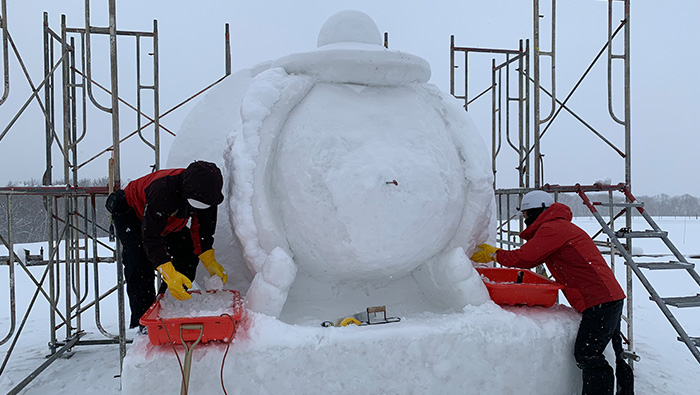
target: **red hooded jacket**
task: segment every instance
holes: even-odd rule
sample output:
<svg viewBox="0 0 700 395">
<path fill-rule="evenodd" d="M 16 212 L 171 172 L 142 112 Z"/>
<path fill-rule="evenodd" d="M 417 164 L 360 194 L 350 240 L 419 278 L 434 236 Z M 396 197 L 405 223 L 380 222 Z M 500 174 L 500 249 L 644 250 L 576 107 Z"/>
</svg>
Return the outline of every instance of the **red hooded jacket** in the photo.
<svg viewBox="0 0 700 395">
<path fill-rule="evenodd" d="M 193 252 L 197 255 L 212 248 L 217 218 L 217 206 L 224 199 L 221 194 L 222 180 L 220 170 L 212 163 L 196 161 L 186 169 L 178 168 L 157 171 L 132 181 L 124 189 L 127 202 L 134 210 L 141 221 L 143 246 L 154 269 L 163 264 L 173 259 L 167 252 L 163 236 L 169 233 L 177 231 L 185 227 L 191 219 L 190 231 L 195 247 Z M 189 197 L 211 206 L 205 209 L 195 209 L 187 202 Z"/>
<path fill-rule="evenodd" d="M 571 222 L 572 216 L 571 210 L 565 204 L 555 203 L 544 211 L 531 225 L 521 232 L 520 237 L 527 242 L 517 250 L 498 250 L 497 255 L 497 262 L 503 266 L 530 269 L 544 262 L 555 280 L 565 286 L 563 292 L 572 307 L 580 312 L 602 303 L 623 299 L 625 295 L 614 275 L 591 238 L 586 232 Z"/>
</svg>

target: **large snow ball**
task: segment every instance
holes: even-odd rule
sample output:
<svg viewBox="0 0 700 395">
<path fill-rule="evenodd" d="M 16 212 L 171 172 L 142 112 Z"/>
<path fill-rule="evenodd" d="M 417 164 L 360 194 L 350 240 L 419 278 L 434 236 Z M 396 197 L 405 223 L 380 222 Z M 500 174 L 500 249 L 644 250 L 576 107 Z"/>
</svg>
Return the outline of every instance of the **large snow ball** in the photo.
<svg viewBox="0 0 700 395">
<path fill-rule="evenodd" d="M 350 42 L 382 45 L 381 35 L 377 26 L 371 17 L 363 12 L 352 10 L 345 10 L 337 13 L 328 18 L 320 30 L 317 41 L 317 46 L 320 47 L 329 44 L 346 42 Z"/>
<path fill-rule="evenodd" d="M 465 202 L 464 177 L 459 156 L 439 114 L 423 98 L 423 94 L 411 86 L 381 87 L 318 83 L 290 114 L 278 138 L 276 153 L 269 165 L 269 195 L 278 214 L 295 260 L 301 269 L 318 278 L 336 280 L 368 279 L 403 276 L 444 249 L 457 230 Z"/>
</svg>

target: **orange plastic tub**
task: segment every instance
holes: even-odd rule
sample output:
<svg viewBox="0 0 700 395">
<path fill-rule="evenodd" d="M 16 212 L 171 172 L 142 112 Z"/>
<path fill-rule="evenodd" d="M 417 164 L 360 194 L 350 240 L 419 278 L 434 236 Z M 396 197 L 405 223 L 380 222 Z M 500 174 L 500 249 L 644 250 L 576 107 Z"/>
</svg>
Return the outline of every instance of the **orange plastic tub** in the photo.
<svg viewBox="0 0 700 395">
<path fill-rule="evenodd" d="M 565 287 L 561 284 L 550 280 L 545 277 L 531 271 L 522 269 L 500 268 L 475 268 L 480 273 L 492 300 L 499 305 L 512 305 L 543 306 L 548 307 L 552 306 L 556 301 L 557 295 L 559 290 Z M 521 273 L 521 282 L 518 282 L 519 273 Z"/>
<path fill-rule="evenodd" d="M 157 297 L 155 301 L 140 320 L 140 324 L 147 327 L 150 342 L 154 345 L 166 344 L 170 343 L 181 344 L 183 340 L 187 342 L 195 342 L 201 334 L 200 342 L 205 343 L 212 341 L 231 341 L 235 336 L 238 324 L 242 315 L 242 305 L 239 292 L 234 290 L 219 290 L 217 291 L 205 291 L 209 293 L 225 292 L 231 294 L 231 305 L 233 313 L 229 315 L 188 317 L 172 318 L 164 318 L 160 317 L 162 294 Z M 198 291 L 187 291 L 192 294 L 202 292 Z"/>
</svg>

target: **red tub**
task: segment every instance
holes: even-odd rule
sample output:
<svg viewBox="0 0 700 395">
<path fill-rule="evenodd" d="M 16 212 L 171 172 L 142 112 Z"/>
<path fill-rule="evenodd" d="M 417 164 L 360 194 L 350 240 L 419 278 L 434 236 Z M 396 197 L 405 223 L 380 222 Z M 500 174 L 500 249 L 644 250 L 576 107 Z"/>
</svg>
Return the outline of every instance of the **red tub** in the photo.
<svg viewBox="0 0 700 395">
<path fill-rule="evenodd" d="M 195 342 L 201 333 L 201 343 L 212 341 L 231 341 L 235 335 L 237 327 L 242 315 L 242 305 L 239 292 L 234 290 L 220 290 L 216 291 L 205 291 L 209 293 L 221 292 L 230 293 L 233 314 L 228 315 L 170 318 L 160 318 L 161 301 L 165 294 L 160 294 L 140 320 L 140 324 L 147 327 L 150 342 L 155 345 L 166 344 L 172 342 L 176 344 L 182 344 L 182 339 L 186 342 Z M 187 291 L 191 293 L 200 293 L 200 291 Z"/>
<path fill-rule="evenodd" d="M 558 291 L 564 288 L 564 286 L 543 276 L 528 270 L 521 269 L 501 268 L 475 268 L 480 273 L 492 300 L 499 305 L 516 305 L 539 306 L 551 307 L 556 301 Z M 519 273 L 522 273 L 522 282 L 517 283 Z"/>
</svg>

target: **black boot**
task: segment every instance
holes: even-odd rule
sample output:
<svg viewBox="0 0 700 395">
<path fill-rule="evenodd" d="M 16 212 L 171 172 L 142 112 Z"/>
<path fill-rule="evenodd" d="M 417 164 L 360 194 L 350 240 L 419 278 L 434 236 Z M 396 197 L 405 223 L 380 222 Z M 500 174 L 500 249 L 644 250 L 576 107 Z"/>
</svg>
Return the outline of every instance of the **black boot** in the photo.
<svg viewBox="0 0 700 395">
<path fill-rule="evenodd" d="M 608 366 L 600 366 L 593 368 L 582 369 L 583 387 L 582 395 L 613 395 L 614 383 L 614 373 L 612 367 Z"/>
<path fill-rule="evenodd" d="M 616 367 L 615 371 L 617 382 L 617 388 L 616 395 L 634 395 L 634 374 L 632 369 L 627 363 L 627 362 L 619 358 L 616 362 Z"/>
</svg>

